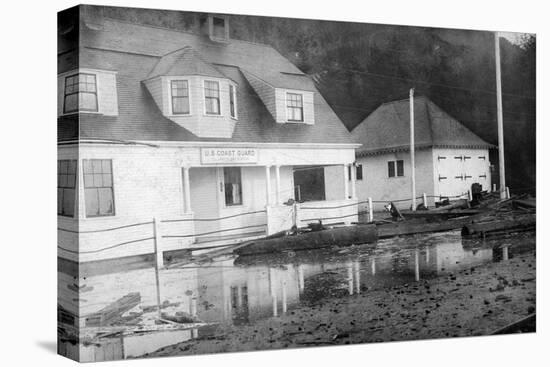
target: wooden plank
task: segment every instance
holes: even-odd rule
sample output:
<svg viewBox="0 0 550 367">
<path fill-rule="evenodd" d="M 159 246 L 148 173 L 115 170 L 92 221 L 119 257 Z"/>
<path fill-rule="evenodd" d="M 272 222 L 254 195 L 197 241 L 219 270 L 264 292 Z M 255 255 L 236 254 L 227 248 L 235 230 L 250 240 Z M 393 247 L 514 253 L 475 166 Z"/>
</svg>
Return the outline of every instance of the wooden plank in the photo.
<svg viewBox="0 0 550 367">
<path fill-rule="evenodd" d="M 477 236 L 484 236 L 484 235 L 496 232 L 502 233 L 502 232 L 518 230 L 536 229 L 536 217 L 533 215 L 516 218 L 498 219 L 490 221 L 470 223 L 465 225 L 462 229 L 462 235 L 466 237 Z"/>
<path fill-rule="evenodd" d="M 126 295 L 112 303 L 108 305 L 99 311 L 90 315 L 86 317 L 86 326 L 106 326 L 124 313 L 137 305 L 141 302 L 141 297 L 139 292 L 133 292 Z"/>
</svg>

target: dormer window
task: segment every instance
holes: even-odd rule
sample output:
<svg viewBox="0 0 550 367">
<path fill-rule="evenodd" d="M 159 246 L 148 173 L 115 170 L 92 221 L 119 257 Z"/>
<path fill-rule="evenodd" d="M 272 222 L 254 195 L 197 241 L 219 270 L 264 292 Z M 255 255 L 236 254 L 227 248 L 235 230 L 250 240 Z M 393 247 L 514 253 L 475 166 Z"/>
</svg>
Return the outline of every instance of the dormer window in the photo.
<svg viewBox="0 0 550 367">
<path fill-rule="evenodd" d="M 213 26 L 212 33 L 213 37 L 219 39 L 225 39 L 226 37 L 226 22 L 225 18 L 217 17 L 213 17 L 212 24 L 213 22 Z"/>
<path fill-rule="evenodd" d="M 237 118 L 236 101 L 236 90 L 235 86 L 231 85 L 229 85 L 229 95 L 230 109 L 230 113 L 231 117 L 235 119 Z"/>
<path fill-rule="evenodd" d="M 286 103 L 287 111 L 287 120 L 293 122 L 304 122 L 303 107 L 303 98 L 301 94 L 295 93 L 287 93 Z"/>
<path fill-rule="evenodd" d="M 215 81 L 204 81 L 205 101 L 205 113 L 209 115 L 220 115 L 220 91 L 219 82 Z"/>
<path fill-rule="evenodd" d="M 98 110 L 97 88 L 96 77 L 94 74 L 80 73 L 65 77 L 65 85 L 64 96 L 63 113 L 69 113 L 82 111 L 97 112 Z"/>
<path fill-rule="evenodd" d="M 189 91 L 189 86 L 187 80 L 171 80 L 171 90 L 172 112 L 174 114 L 190 114 Z"/>
</svg>

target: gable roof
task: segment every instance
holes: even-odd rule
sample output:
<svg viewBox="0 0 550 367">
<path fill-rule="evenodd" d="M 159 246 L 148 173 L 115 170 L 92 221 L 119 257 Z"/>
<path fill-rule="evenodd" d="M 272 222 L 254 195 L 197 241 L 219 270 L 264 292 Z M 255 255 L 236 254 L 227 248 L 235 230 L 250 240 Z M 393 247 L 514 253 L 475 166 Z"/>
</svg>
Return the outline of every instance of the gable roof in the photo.
<svg viewBox="0 0 550 367">
<path fill-rule="evenodd" d="M 160 76 L 200 75 L 205 76 L 221 78 L 226 77 L 221 73 L 212 65 L 203 60 L 197 51 L 188 46 L 183 48 L 169 53 L 161 57 L 160 59 L 146 79 L 154 78 Z"/>
<path fill-rule="evenodd" d="M 78 119 L 80 138 L 93 139 L 167 141 L 214 141 L 264 143 L 352 144 L 351 135 L 341 121 L 316 89 L 311 79 L 273 48 L 265 45 L 236 40 L 221 44 L 212 42 L 208 37 L 170 29 L 142 25 L 104 18 L 101 27 L 87 27 L 85 21 L 81 26 L 78 60 L 80 68 L 86 68 L 116 71 L 117 90 L 119 111 L 118 116 L 106 116 L 81 113 Z M 232 138 L 201 138 L 163 116 L 149 92 L 142 82 L 152 76 L 189 71 L 210 74 L 218 73 L 238 83 L 238 119 Z M 264 81 L 273 87 L 314 91 L 314 104 L 315 124 L 281 124 L 276 122 L 264 103 L 242 74 L 247 71 L 261 76 Z M 75 68 L 69 64 L 64 65 L 60 54 L 59 73 Z"/>
<path fill-rule="evenodd" d="M 401 150 L 409 150 L 410 140 L 410 114 L 409 99 L 383 103 L 364 120 L 352 130 L 352 135 L 355 142 L 363 144 L 357 151 L 358 155 L 366 155 Z M 425 96 L 419 96 L 414 99 L 415 133 L 415 148 L 437 147 L 468 148 L 493 148 L 494 146 L 484 141 L 458 121 L 449 115 Z"/>
</svg>

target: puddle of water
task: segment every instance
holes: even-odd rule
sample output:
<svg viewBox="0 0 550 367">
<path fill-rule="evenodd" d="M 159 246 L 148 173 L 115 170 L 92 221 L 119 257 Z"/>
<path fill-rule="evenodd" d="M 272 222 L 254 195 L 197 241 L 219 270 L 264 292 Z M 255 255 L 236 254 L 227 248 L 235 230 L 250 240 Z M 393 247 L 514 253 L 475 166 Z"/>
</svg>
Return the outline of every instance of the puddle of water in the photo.
<svg viewBox="0 0 550 367">
<path fill-rule="evenodd" d="M 463 240 L 458 232 L 382 240 L 374 248 L 370 245 L 238 258 L 231 256 L 224 256 L 202 264 L 192 263 L 158 271 L 158 287 L 156 270 L 148 264 L 117 272 L 104 272 L 100 274 L 88 274 L 79 278 L 60 272 L 58 286 L 59 305 L 63 310 L 59 323 L 65 339 L 70 339 L 71 323 L 82 326 L 89 331 L 80 343 L 60 343 L 65 354 L 80 353 L 80 359 L 95 361 L 136 357 L 163 347 L 195 338 L 208 336 L 213 327 L 198 327 L 192 324 L 186 330 L 166 330 L 155 332 L 145 332 L 157 328 L 159 299 L 163 316 L 197 319 L 205 323 L 239 325 L 270 317 L 279 317 L 299 306 L 307 306 L 331 297 L 343 297 L 375 289 L 386 288 L 431 278 L 494 261 L 505 261 L 524 251 L 535 251 L 535 234 L 524 234 L 502 239 L 484 241 L 476 240 Z M 97 314 L 120 300 L 128 300 L 122 317 L 104 320 L 107 327 L 97 330 Z"/>
</svg>

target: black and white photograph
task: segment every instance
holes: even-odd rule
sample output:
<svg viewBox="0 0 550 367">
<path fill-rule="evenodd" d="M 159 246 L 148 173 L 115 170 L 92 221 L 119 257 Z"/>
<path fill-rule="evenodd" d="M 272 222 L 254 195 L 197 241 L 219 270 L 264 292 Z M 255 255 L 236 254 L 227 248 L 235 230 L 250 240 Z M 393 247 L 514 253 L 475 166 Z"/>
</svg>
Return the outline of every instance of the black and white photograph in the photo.
<svg viewBox="0 0 550 367">
<path fill-rule="evenodd" d="M 57 16 L 57 353 L 80 362 L 342 345 L 536 332 L 536 34 L 456 29 L 91 5 L 80 5 L 60 11 Z"/>
</svg>

